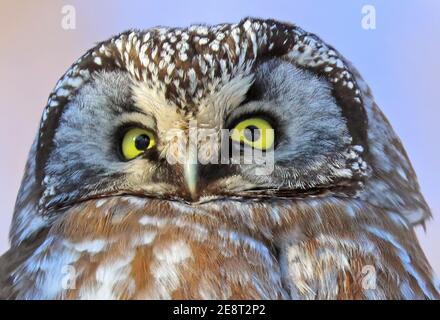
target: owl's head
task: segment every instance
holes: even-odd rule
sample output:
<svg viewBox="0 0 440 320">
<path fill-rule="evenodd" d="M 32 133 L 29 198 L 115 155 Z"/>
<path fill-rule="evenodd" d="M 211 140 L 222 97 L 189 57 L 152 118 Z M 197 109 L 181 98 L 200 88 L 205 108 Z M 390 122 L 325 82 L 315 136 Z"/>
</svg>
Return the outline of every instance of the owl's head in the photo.
<svg viewBox="0 0 440 320">
<path fill-rule="evenodd" d="M 305 32 L 296 26 L 275 21 L 248 18 L 237 24 L 224 24 L 210 27 L 199 25 L 184 29 L 164 28 L 126 32 L 99 44 L 80 58 L 59 81 L 50 96 L 42 118 L 40 129 L 32 150 L 16 209 L 16 234 L 30 225 L 28 216 L 35 210 L 34 225 L 44 224 L 42 218 L 86 200 L 127 195 L 158 198 L 194 204 L 222 199 L 270 201 L 278 199 L 297 199 L 311 197 L 360 197 L 382 206 L 409 203 L 420 209 L 420 214 L 411 213 L 413 223 L 426 218 L 426 206 L 419 192 L 415 177 L 406 155 L 393 131 L 374 103 L 369 90 L 357 73 L 337 51 L 312 34 Z M 405 191 L 405 197 L 395 197 Z"/>
</svg>

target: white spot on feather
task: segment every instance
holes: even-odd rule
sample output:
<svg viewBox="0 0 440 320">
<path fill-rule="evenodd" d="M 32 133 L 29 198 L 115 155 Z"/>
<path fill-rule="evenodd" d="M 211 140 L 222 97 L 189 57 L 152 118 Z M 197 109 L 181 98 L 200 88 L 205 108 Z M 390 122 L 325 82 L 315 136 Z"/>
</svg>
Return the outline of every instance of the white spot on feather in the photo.
<svg viewBox="0 0 440 320">
<path fill-rule="evenodd" d="M 124 287 L 130 287 L 130 283 L 133 283 L 132 287 L 134 290 L 134 280 L 130 278 L 131 267 L 131 263 L 134 257 L 134 252 L 128 252 L 118 260 L 110 261 L 99 266 L 96 271 L 96 278 L 97 284 L 93 286 L 83 286 L 79 293 L 79 298 L 90 300 L 96 299 L 101 300 L 110 300 L 119 298 L 118 292 L 115 290 L 118 285 L 124 285 Z"/>
<path fill-rule="evenodd" d="M 102 60 L 101 57 L 95 57 L 94 59 L 94 63 L 98 65 L 101 65 L 102 64 Z"/>
<path fill-rule="evenodd" d="M 183 242 L 173 242 L 166 247 L 160 250 L 155 250 L 153 251 L 155 258 L 151 266 L 151 271 L 155 280 L 155 284 L 151 291 L 147 293 L 147 298 L 169 299 L 171 298 L 171 294 L 181 285 L 181 277 L 180 273 L 181 269 L 181 264 L 191 257 L 191 251 L 188 245 Z"/>
<path fill-rule="evenodd" d="M 81 252 L 85 252 L 92 253 L 92 254 L 101 252 L 106 246 L 108 243 L 108 241 L 103 239 L 93 239 L 95 240 L 86 241 L 75 243 L 65 243 L 70 247 L 71 247 L 77 251 Z"/>
<path fill-rule="evenodd" d="M 154 240 L 155 238 L 157 233 L 155 232 L 144 232 L 143 234 L 133 240 L 132 243 L 135 246 L 141 246 L 151 244 Z"/>
<path fill-rule="evenodd" d="M 143 225 L 153 225 L 155 226 L 162 227 L 167 223 L 167 219 L 157 217 L 153 216 L 145 215 L 139 219 L 139 223 Z"/>
</svg>

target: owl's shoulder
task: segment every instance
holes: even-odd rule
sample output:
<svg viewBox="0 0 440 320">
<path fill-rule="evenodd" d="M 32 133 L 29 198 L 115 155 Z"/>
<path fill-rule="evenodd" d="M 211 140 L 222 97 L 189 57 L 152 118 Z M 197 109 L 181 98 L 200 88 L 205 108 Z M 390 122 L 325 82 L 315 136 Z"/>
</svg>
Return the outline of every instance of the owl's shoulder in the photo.
<svg viewBox="0 0 440 320">
<path fill-rule="evenodd" d="M 16 294 L 13 283 L 13 273 L 30 257 L 46 238 L 48 229 L 44 229 L 16 246 L 12 247 L 0 257 L 0 299 L 4 300 L 7 299 L 15 299 Z"/>
</svg>

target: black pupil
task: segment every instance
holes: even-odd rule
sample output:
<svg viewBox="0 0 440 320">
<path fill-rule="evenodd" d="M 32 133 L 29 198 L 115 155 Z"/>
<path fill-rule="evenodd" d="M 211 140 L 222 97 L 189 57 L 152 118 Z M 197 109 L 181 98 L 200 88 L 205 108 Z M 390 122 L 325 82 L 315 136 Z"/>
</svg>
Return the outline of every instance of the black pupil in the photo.
<svg viewBox="0 0 440 320">
<path fill-rule="evenodd" d="M 136 137 L 135 142 L 135 147 L 139 150 L 143 150 L 147 149 L 150 144 L 150 138 L 148 137 L 149 136 L 144 134 Z"/>
<path fill-rule="evenodd" d="M 248 140 L 253 142 L 258 140 L 260 137 L 260 129 L 257 127 L 253 125 L 252 125 L 245 127 L 244 135 Z"/>
</svg>

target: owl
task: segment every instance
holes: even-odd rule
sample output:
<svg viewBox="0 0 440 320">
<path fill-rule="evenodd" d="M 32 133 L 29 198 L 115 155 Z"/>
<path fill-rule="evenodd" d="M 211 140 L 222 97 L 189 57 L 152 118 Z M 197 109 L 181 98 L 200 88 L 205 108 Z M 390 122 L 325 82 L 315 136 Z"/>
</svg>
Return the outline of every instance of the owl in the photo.
<svg viewBox="0 0 440 320">
<path fill-rule="evenodd" d="M 130 30 L 98 44 L 75 62 L 60 79 L 48 99 L 37 135 L 32 146 L 17 199 L 10 234 L 11 247 L 0 261 L 0 297 L 6 299 L 439 299 L 440 286 L 417 240 L 413 227 L 424 223 L 432 215 L 419 189 L 416 176 L 401 142 L 376 104 L 369 88 L 355 68 L 332 47 L 316 36 L 293 24 L 247 17 L 237 24 L 195 25 L 185 28 L 158 27 L 143 31 Z"/>
</svg>

